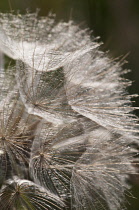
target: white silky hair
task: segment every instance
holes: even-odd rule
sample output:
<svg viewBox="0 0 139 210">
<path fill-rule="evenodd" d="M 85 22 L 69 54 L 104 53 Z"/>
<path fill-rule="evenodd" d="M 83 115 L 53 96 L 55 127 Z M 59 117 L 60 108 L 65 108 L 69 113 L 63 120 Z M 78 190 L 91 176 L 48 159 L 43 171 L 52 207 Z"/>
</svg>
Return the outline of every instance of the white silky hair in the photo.
<svg viewBox="0 0 139 210">
<path fill-rule="evenodd" d="M 37 119 L 36 127 L 31 130 L 31 144 L 29 150 L 29 159 L 27 169 L 32 179 L 38 186 L 42 187 L 51 192 L 51 195 L 68 204 L 70 209 L 85 210 L 125 209 L 125 193 L 130 187 L 127 182 L 128 174 L 136 174 L 135 166 L 137 161 L 134 157 L 137 152 L 133 145 L 138 143 L 138 118 L 132 113 L 136 108 L 132 107 L 131 98 L 136 95 L 128 95 L 126 88 L 132 84 L 122 76 L 128 71 L 122 69 L 122 61 L 114 61 L 105 53 L 100 50 L 100 44 L 97 39 L 91 38 L 90 33 L 88 29 L 82 29 L 72 21 L 55 23 L 55 16 L 51 14 L 47 17 L 39 17 L 36 13 L 23 15 L 5 14 L 0 13 L 0 55 L 2 56 L 0 60 L 0 68 L 3 69 L 3 53 L 16 61 L 16 65 L 7 71 L 13 76 L 8 80 L 7 74 L 3 71 L 4 76 L 0 76 L 0 81 L 2 92 L 0 107 L 3 111 L 3 104 L 9 97 L 13 99 L 18 92 L 19 100 L 33 123 Z M 22 138 L 21 134 L 19 139 L 19 145 Z M 20 179 L 15 182 L 25 182 Z M 7 87 L 5 80 L 7 75 Z M 0 151 L 4 151 L 2 145 Z M 7 120 L 8 126 L 10 125 L 9 120 Z M 4 152 L 0 152 L 1 157 Z M 18 177 L 22 176 L 19 172 Z M 24 113 L 21 118 L 25 117 Z M 29 138 L 27 134 L 25 138 Z"/>
</svg>

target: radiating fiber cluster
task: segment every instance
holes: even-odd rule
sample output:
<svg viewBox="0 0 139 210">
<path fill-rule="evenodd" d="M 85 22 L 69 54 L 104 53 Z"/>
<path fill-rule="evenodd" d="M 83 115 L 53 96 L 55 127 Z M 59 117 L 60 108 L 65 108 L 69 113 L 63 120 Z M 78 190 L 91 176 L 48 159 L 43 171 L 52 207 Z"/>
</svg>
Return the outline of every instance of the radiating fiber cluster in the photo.
<svg viewBox="0 0 139 210">
<path fill-rule="evenodd" d="M 138 119 L 133 113 L 134 109 L 131 102 L 132 95 L 127 94 L 127 87 L 131 85 L 130 81 L 125 79 L 124 74 L 128 72 L 122 69 L 122 61 L 115 61 L 110 59 L 108 55 L 100 50 L 100 45 L 97 39 L 93 38 L 88 29 L 82 29 L 72 21 L 66 22 L 56 22 L 54 15 L 50 14 L 46 17 L 39 17 L 37 13 L 23 15 L 19 14 L 0 14 L 0 134 L 0 206 L 1 210 L 74 210 L 121 210 L 126 209 L 126 195 L 130 194 L 129 175 L 138 173 L 137 166 L 139 162 L 137 158 L 138 132 Z"/>
</svg>

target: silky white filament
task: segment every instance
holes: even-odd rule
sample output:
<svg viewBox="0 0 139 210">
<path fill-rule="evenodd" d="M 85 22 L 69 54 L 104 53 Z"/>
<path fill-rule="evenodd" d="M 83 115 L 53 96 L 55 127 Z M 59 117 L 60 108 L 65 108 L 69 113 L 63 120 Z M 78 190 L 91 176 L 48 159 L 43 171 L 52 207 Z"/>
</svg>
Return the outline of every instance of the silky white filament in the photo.
<svg viewBox="0 0 139 210">
<path fill-rule="evenodd" d="M 21 210 L 21 208 L 34 210 L 43 209 L 47 209 L 104 210 L 110 209 L 111 210 L 125 209 L 125 194 L 130 187 L 127 181 L 130 174 L 136 174 L 138 162 L 136 145 L 138 145 L 138 119 L 132 112 L 136 109 L 132 106 L 131 99 L 133 96 L 128 94 L 126 89 L 132 83 L 122 77 L 127 71 L 122 70 L 122 61 L 114 61 L 105 53 L 100 50 L 100 44 L 96 39 L 92 38 L 88 29 L 82 29 L 72 21 L 55 23 L 55 16 L 51 14 L 47 17 L 39 17 L 36 13 L 23 15 L 5 14 L 0 13 L 0 87 L 1 91 L 0 98 L 0 169 L 1 173 L 0 183 L 2 187 L 0 193 L 0 203 L 2 210 L 13 209 Z M 11 63 L 7 69 L 4 65 L 4 54 L 11 58 Z"/>
</svg>

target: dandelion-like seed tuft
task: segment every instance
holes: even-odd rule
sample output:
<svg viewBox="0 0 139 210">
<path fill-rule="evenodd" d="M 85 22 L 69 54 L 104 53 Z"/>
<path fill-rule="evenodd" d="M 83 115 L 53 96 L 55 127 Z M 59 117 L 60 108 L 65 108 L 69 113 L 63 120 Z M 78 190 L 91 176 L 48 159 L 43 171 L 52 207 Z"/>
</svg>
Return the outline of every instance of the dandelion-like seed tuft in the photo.
<svg viewBox="0 0 139 210">
<path fill-rule="evenodd" d="M 40 210 L 66 209 L 85 210 L 101 210 L 126 209 L 126 194 L 130 192 L 129 175 L 138 173 L 137 169 L 138 161 L 137 155 L 138 135 L 138 118 L 132 113 L 136 108 L 132 107 L 131 99 L 137 95 L 129 95 L 126 89 L 131 85 L 130 81 L 124 79 L 123 75 L 128 72 L 122 69 L 123 61 L 114 61 L 105 53 L 100 50 L 100 44 L 91 34 L 88 29 L 82 29 L 72 21 L 66 22 L 56 22 L 54 15 L 50 14 L 46 17 L 41 17 L 36 13 L 23 15 L 17 14 L 6 14 L 0 13 L 0 88 L 1 90 L 0 97 L 0 204 L 2 210 Z M 4 54 L 14 61 L 8 67 L 4 66 Z"/>
</svg>

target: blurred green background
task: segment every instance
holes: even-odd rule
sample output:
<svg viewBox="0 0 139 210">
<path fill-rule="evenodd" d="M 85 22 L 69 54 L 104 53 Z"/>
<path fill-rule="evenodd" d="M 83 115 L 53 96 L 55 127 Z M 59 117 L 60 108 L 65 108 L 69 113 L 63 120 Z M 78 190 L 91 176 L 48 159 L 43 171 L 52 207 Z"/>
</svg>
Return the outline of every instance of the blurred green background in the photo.
<svg viewBox="0 0 139 210">
<path fill-rule="evenodd" d="M 0 0 L 0 12 L 8 12 L 12 10 L 18 10 L 22 13 L 26 13 L 27 8 L 30 12 L 36 11 L 36 8 L 40 8 L 39 14 L 45 16 L 50 12 L 55 13 L 57 20 L 63 20 L 67 21 L 72 18 L 75 22 L 80 23 L 82 22 L 84 26 L 89 27 L 93 32 L 94 36 L 100 36 L 100 41 L 103 41 L 102 49 L 105 51 L 109 50 L 109 54 L 114 58 L 128 54 L 126 58 L 128 62 L 123 66 L 132 70 L 126 77 L 131 79 L 133 81 L 133 85 L 129 89 L 129 93 L 139 93 L 139 0 Z M 133 185 L 132 189 L 132 193 L 135 198 L 126 198 L 131 203 L 128 206 L 128 210 L 139 210 L 139 176 L 132 176 L 131 181 Z M 139 99 L 137 98 L 133 106 L 139 106 Z M 136 113 L 139 117 L 139 111 L 136 111 Z"/>
</svg>

